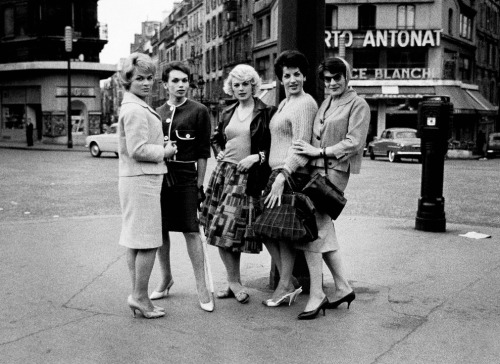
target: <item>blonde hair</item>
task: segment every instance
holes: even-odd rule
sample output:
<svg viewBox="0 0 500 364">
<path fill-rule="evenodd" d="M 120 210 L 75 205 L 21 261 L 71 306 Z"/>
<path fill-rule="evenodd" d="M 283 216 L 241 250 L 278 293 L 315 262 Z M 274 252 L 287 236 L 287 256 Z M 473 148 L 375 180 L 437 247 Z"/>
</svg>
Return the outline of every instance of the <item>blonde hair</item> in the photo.
<svg viewBox="0 0 500 364">
<path fill-rule="evenodd" d="M 235 96 L 232 87 L 232 82 L 235 78 L 242 81 L 250 81 L 252 88 L 252 95 L 255 96 L 259 92 L 260 88 L 262 82 L 258 74 L 255 69 L 251 66 L 246 64 L 240 64 L 233 68 L 224 82 L 223 91 L 230 96 Z"/>
<path fill-rule="evenodd" d="M 131 54 L 124 62 L 121 70 L 119 74 L 119 80 L 123 87 L 128 91 L 132 82 L 132 78 L 137 70 L 145 73 L 155 75 L 156 71 L 156 67 L 154 63 L 148 55 L 141 53 L 136 52 Z"/>
</svg>

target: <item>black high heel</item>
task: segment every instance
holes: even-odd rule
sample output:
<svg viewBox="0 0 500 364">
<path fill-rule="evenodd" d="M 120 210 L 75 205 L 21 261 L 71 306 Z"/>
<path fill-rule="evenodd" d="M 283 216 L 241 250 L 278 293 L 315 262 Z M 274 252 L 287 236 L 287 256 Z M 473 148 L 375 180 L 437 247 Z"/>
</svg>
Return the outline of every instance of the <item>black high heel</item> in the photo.
<svg viewBox="0 0 500 364">
<path fill-rule="evenodd" d="M 355 293 L 353 290 L 352 292 L 348 294 L 342 298 L 334 302 L 329 302 L 329 303 L 326 308 L 330 309 L 334 309 L 338 308 L 339 305 L 345 302 L 346 302 L 348 306 L 348 310 L 351 303 L 356 297 Z"/>
<path fill-rule="evenodd" d="M 325 316 L 325 311 L 329 302 L 326 295 L 320 304 L 315 310 L 309 311 L 305 311 L 299 314 L 298 317 L 299 320 L 311 320 L 316 318 L 320 310 L 323 310 L 323 316 Z"/>
</svg>

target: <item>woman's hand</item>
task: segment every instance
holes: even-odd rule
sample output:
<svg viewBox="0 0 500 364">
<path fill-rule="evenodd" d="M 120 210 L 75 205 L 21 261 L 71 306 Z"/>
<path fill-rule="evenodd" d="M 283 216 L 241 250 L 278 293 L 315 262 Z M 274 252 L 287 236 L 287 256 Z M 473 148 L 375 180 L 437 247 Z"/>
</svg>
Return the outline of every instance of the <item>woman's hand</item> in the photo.
<svg viewBox="0 0 500 364">
<path fill-rule="evenodd" d="M 321 148 L 318 148 L 314 147 L 310 144 L 302 140 L 295 140 L 292 144 L 292 146 L 294 150 L 297 154 L 305 155 L 311 157 L 318 157 L 320 156 Z"/>
<path fill-rule="evenodd" d="M 221 161 L 225 156 L 225 151 L 220 151 L 216 157 L 217 162 L 218 161 Z"/>
<path fill-rule="evenodd" d="M 177 152 L 177 147 L 175 143 L 169 140 L 170 141 L 167 141 L 164 147 L 164 158 L 168 158 L 166 159 L 173 157 Z"/>
<path fill-rule="evenodd" d="M 277 206 L 281 206 L 281 197 L 283 193 L 284 188 L 285 176 L 281 173 L 279 173 L 276 178 L 271 188 L 271 190 L 264 202 L 265 206 L 268 208 L 273 208 L 277 201 Z"/>
<path fill-rule="evenodd" d="M 259 162 L 260 158 L 259 159 L 259 155 L 255 154 L 251 155 L 250 155 L 239 162 L 237 166 L 237 170 L 240 172 L 247 172 L 254 164 Z"/>
</svg>

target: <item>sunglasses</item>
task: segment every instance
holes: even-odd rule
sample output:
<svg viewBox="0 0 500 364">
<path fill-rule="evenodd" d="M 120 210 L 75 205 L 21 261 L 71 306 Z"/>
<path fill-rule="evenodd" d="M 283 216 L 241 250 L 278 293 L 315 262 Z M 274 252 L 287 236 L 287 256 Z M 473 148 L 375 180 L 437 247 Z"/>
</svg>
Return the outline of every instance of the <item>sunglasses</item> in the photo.
<svg viewBox="0 0 500 364">
<path fill-rule="evenodd" d="M 342 80 L 343 76 L 341 73 L 337 73 L 332 76 L 323 76 L 324 80 L 324 82 L 328 84 L 330 83 L 332 79 L 337 83 Z"/>
</svg>

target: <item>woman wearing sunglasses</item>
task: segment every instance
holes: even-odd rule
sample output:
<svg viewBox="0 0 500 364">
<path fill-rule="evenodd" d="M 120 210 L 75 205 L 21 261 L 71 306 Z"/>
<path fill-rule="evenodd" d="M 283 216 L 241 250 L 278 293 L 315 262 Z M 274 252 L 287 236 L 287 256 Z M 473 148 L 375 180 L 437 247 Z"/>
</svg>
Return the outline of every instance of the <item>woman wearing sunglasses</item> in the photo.
<svg viewBox="0 0 500 364">
<path fill-rule="evenodd" d="M 328 177 L 337 187 L 344 191 L 347 185 L 350 173 L 356 174 L 360 172 L 363 150 L 368 130 L 370 119 L 370 110 L 366 101 L 362 98 L 348 85 L 350 78 L 350 66 L 343 58 L 333 57 L 327 59 L 321 63 L 318 69 L 320 79 L 324 80 L 325 86 L 330 94 L 321 105 L 315 118 L 313 128 L 312 145 L 303 140 L 296 140 L 293 145 L 296 153 L 310 157 L 309 165 L 311 177 L 319 173 L 325 175 L 325 170 L 324 166 L 327 162 Z M 345 267 L 342 260 L 333 222 L 329 216 L 320 212 L 316 212 L 316 216 L 319 233 L 319 238 L 314 242 L 308 245 L 308 249 L 305 253 L 311 278 L 310 297 L 303 313 L 299 314 L 299 319 L 315 319 L 319 312 L 328 308 L 336 308 L 342 303 L 346 302 L 349 308 L 350 303 L 355 299 L 355 294 L 347 280 Z M 331 272 L 335 283 L 335 294 L 331 301 L 326 296 L 322 288 L 322 257 Z"/>
</svg>

